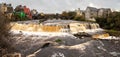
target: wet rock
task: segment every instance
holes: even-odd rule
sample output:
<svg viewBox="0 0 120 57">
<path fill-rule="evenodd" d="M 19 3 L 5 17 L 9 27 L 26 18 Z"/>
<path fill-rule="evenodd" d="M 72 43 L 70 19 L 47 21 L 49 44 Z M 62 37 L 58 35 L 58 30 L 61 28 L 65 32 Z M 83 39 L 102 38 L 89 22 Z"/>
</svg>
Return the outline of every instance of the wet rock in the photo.
<svg viewBox="0 0 120 57">
<path fill-rule="evenodd" d="M 114 52 L 110 52 L 111 55 L 116 56 L 120 55 L 120 53 Z"/>
<path fill-rule="evenodd" d="M 96 41 L 92 40 L 93 41 L 88 41 L 88 42 L 76 45 L 70 46 L 63 46 L 65 45 L 60 46 L 48 47 L 44 49 L 43 49 L 35 55 L 37 56 L 35 57 L 52 57 L 56 56 L 61 57 L 89 57 L 87 56 L 92 57 L 96 57 L 97 56 L 95 50 L 94 44 L 96 44 Z M 102 54 L 103 56 L 104 51 Z M 96 47 L 96 49 L 97 49 L 97 48 Z M 100 53 L 100 55 L 101 55 L 101 54 Z"/>
<path fill-rule="evenodd" d="M 115 44 L 119 43 L 119 41 L 115 41 Z"/>
<path fill-rule="evenodd" d="M 1 57 L 21 57 L 21 53 L 15 53 L 11 54 L 6 54 Z"/>
<path fill-rule="evenodd" d="M 60 36 L 48 37 L 32 36 L 23 36 L 19 37 L 13 38 L 16 39 L 15 43 L 12 45 L 15 46 L 16 49 L 19 50 L 19 51 L 22 55 L 22 57 L 27 57 L 25 56 L 30 57 L 49 57 L 53 56 L 52 57 L 56 56 L 61 57 L 113 57 L 109 52 L 115 51 L 116 52 L 120 52 L 120 41 L 116 41 L 115 43 L 115 40 L 93 40 L 90 38 L 77 39 L 77 38 L 69 36 Z M 41 51 L 38 51 L 39 50 Z M 118 57 L 118 54 L 117 55 Z"/>
<path fill-rule="evenodd" d="M 96 48 L 103 50 L 104 51 L 108 51 L 106 49 L 101 46 L 99 46 Z"/>
</svg>

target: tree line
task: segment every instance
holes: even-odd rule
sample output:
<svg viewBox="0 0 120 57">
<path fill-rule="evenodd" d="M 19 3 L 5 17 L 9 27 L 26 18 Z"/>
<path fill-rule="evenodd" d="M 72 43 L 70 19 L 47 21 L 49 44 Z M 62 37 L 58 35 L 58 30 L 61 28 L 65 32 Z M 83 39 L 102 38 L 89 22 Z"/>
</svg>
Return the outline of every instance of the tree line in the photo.
<svg viewBox="0 0 120 57">
<path fill-rule="evenodd" d="M 105 17 L 98 17 L 96 18 L 96 22 L 99 23 L 102 28 L 112 30 L 116 30 L 120 31 L 120 12 L 112 12 L 109 16 Z"/>
</svg>

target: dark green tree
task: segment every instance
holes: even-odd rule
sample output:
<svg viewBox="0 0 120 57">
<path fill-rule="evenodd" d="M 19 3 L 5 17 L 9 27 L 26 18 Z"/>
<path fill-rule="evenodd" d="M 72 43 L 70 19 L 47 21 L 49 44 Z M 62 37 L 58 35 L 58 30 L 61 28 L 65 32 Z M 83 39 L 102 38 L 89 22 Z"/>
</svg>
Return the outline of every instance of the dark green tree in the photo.
<svg viewBox="0 0 120 57">
<path fill-rule="evenodd" d="M 120 31 L 119 27 L 120 29 L 120 12 L 112 12 L 109 16 L 104 18 L 105 17 L 102 17 L 96 18 L 96 22 L 98 22 L 102 28 L 112 30 L 119 30 Z"/>
</svg>

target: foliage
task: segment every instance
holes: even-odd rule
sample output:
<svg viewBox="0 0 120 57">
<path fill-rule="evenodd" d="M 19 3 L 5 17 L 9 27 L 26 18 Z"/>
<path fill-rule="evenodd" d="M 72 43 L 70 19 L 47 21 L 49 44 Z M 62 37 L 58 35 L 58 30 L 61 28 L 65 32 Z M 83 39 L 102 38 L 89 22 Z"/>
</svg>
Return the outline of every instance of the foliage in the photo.
<svg viewBox="0 0 120 57">
<path fill-rule="evenodd" d="M 76 15 L 76 12 L 68 12 L 68 18 L 70 19 L 74 19 Z"/>
<path fill-rule="evenodd" d="M 107 34 L 108 33 L 112 36 L 120 36 L 120 31 L 110 30 L 106 30 Z"/>
<path fill-rule="evenodd" d="M 111 29 L 115 30 L 119 30 L 120 32 L 120 12 L 114 12 L 110 14 L 110 16 L 103 18 L 105 17 L 102 17 L 96 18 L 96 22 L 98 22 L 102 28 L 111 30 Z"/>
<path fill-rule="evenodd" d="M 25 13 L 21 11 L 22 12 L 14 12 L 13 17 L 15 17 L 11 20 L 14 21 L 23 21 L 28 19 Z"/>
<path fill-rule="evenodd" d="M 84 16 L 76 16 L 74 19 L 74 20 L 79 21 L 85 21 L 85 20 Z"/>
<path fill-rule="evenodd" d="M 60 39 L 56 39 L 55 42 L 62 42 L 62 40 Z"/>
<path fill-rule="evenodd" d="M 64 11 L 61 15 L 62 16 L 61 19 L 67 19 L 79 21 L 86 21 L 84 16 L 78 16 L 77 17 L 76 12 L 73 11 L 67 12 Z"/>
<path fill-rule="evenodd" d="M 63 11 L 60 18 L 63 19 L 69 19 L 67 18 L 68 16 L 68 15 L 66 11 Z"/>
</svg>

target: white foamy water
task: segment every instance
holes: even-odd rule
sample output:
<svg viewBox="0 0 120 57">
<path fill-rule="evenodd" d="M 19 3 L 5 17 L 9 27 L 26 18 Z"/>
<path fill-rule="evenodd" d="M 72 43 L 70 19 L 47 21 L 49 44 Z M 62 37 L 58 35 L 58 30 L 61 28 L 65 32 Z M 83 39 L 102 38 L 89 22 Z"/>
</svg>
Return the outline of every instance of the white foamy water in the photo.
<svg viewBox="0 0 120 57">
<path fill-rule="evenodd" d="M 57 36 L 63 36 L 61 37 L 69 36 L 74 37 L 72 34 L 60 32 L 33 32 L 23 31 L 15 30 L 10 31 L 14 34 L 20 34 L 28 36 L 26 35 L 30 36 L 28 35 L 39 36 L 46 36 L 50 37 Z"/>
<path fill-rule="evenodd" d="M 99 39 L 104 39 L 115 40 L 120 40 L 120 37 L 110 36 L 105 38 L 101 38 Z"/>
<path fill-rule="evenodd" d="M 58 36 L 67 37 L 65 36 L 70 36 L 74 38 L 77 38 L 75 36 L 69 33 L 57 32 L 33 32 L 23 31 L 15 30 L 10 31 L 14 34 L 21 34 L 26 36 L 30 36 L 30 35 L 34 36 L 33 38 L 35 37 L 36 39 L 35 35 L 36 36 L 40 37 L 38 38 L 45 36 L 50 38 L 51 37 Z M 120 40 L 120 37 L 111 36 L 104 38 L 99 38 L 102 39 L 111 39 L 112 40 L 113 39 Z M 103 29 L 98 29 L 94 30 L 88 30 L 85 32 L 90 33 L 96 32 L 97 33 L 99 31 L 103 31 Z"/>
</svg>

